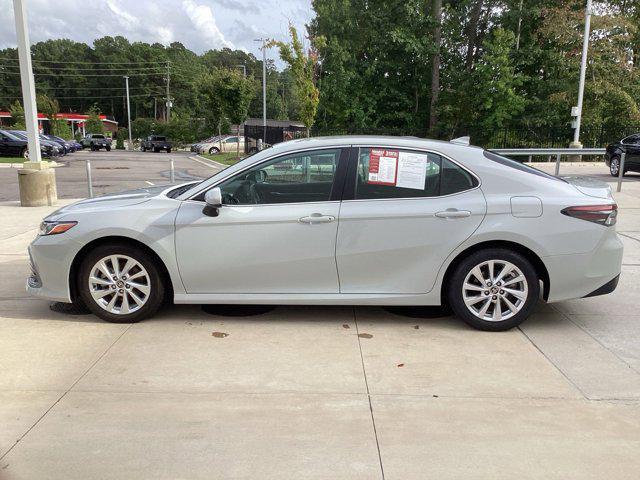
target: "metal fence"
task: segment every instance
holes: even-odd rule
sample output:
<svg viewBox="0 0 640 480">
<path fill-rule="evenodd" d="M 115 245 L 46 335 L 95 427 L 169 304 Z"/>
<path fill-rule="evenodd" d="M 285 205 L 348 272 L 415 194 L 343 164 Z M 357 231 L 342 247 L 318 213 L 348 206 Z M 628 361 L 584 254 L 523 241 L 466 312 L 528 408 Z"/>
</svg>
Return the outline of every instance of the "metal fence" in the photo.
<svg viewBox="0 0 640 480">
<path fill-rule="evenodd" d="M 540 156 L 549 157 L 556 156 L 555 169 L 555 174 L 557 177 L 560 173 L 561 156 L 601 156 L 606 153 L 606 149 L 602 148 L 584 148 L 580 149 L 574 148 L 534 148 L 530 149 L 491 149 L 492 152 L 506 156 L 525 156 L 531 159 L 536 156 Z M 617 192 L 621 191 L 622 180 L 624 173 L 624 169 L 626 156 L 626 152 L 623 152 L 621 157 L 617 182 Z"/>
</svg>

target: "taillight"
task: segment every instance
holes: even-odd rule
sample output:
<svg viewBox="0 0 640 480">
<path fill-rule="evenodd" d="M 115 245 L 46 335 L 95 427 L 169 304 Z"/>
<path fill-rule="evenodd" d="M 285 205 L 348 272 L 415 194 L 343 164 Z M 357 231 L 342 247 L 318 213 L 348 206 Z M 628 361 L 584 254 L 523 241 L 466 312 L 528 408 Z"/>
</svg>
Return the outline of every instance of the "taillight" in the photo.
<svg viewBox="0 0 640 480">
<path fill-rule="evenodd" d="M 596 223 L 606 226 L 611 226 L 615 225 L 617 216 L 617 204 L 608 204 L 606 205 L 597 205 L 577 206 L 567 207 L 560 212 L 566 215 L 576 218 Z"/>
</svg>

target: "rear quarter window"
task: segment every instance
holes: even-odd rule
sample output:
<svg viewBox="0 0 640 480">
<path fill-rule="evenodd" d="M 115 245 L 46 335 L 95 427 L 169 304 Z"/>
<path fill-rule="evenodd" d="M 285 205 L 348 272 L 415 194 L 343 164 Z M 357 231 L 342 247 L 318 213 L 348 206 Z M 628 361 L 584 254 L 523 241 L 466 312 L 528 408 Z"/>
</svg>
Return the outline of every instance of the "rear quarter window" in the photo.
<svg viewBox="0 0 640 480">
<path fill-rule="evenodd" d="M 501 165 L 517 170 L 552 180 L 563 181 L 557 177 L 553 176 L 542 171 L 529 166 L 508 158 L 489 151 L 484 151 L 483 153 L 486 158 Z"/>
</svg>

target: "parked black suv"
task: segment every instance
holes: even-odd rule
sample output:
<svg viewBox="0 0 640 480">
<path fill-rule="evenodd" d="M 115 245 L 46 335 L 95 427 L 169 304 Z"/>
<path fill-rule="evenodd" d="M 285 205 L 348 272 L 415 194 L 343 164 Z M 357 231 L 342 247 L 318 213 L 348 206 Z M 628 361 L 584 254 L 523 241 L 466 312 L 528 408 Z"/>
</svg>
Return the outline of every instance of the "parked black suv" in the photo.
<svg viewBox="0 0 640 480">
<path fill-rule="evenodd" d="M 606 147 L 605 161 L 610 170 L 611 176 L 618 176 L 620 167 L 622 153 L 626 152 L 623 176 L 628 171 L 633 171 L 640 172 L 640 133 L 628 136 L 617 142 L 611 144 Z"/>
<path fill-rule="evenodd" d="M 162 150 L 166 150 L 170 154 L 172 147 L 172 143 L 168 141 L 165 136 L 154 135 L 150 135 L 145 139 L 141 142 L 141 150 L 144 152 L 148 150 L 153 150 L 154 152 L 158 152 Z"/>
<path fill-rule="evenodd" d="M 106 137 L 102 134 L 87 134 L 80 142 L 83 148 L 89 147 L 93 151 L 99 150 L 103 148 L 107 151 L 111 151 L 111 139 Z"/>
</svg>

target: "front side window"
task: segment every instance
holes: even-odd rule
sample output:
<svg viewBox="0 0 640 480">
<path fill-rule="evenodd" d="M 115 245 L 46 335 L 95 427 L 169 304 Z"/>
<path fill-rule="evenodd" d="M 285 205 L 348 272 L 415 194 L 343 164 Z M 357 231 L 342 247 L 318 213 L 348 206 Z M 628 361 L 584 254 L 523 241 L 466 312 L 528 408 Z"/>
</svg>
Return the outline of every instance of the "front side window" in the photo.
<svg viewBox="0 0 640 480">
<path fill-rule="evenodd" d="M 230 137 L 224 141 L 226 142 L 224 143 L 237 143 L 238 139 L 237 137 Z"/>
<path fill-rule="evenodd" d="M 329 201 L 336 170 L 339 162 L 341 150 L 336 148 L 329 150 L 316 150 L 279 157 L 255 166 L 225 181 L 218 185 L 222 191 L 223 203 L 231 205 L 245 205 L 314 202 Z"/>
<path fill-rule="evenodd" d="M 636 145 L 640 144 L 640 136 L 639 134 L 635 134 L 625 138 L 622 142 L 622 143 L 632 145 Z"/>
<path fill-rule="evenodd" d="M 468 172 L 449 160 L 436 154 L 416 151 L 377 147 L 375 148 L 361 148 L 359 154 L 355 194 L 355 199 L 419 198 L 447 195 L 471 189 L 478 185 L 477 180 Z"/>
</svg>

